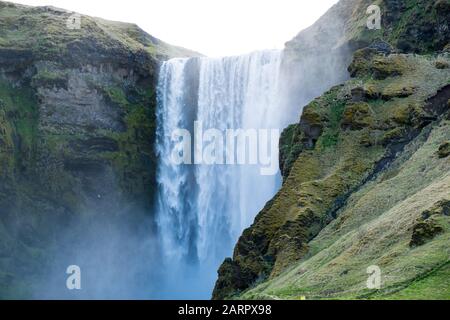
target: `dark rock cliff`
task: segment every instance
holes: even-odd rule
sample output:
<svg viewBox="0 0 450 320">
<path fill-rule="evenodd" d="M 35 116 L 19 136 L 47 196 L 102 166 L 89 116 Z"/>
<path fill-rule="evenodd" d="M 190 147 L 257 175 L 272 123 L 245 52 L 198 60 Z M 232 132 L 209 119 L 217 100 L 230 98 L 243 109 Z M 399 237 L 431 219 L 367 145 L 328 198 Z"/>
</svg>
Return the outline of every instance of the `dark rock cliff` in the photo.
<svg viewBox="0 0 450 320">
<path fill-rule="evenodd" d="M 50 7 L 28 7 L 0 1 L 0 271 L 0 298 L 31 297 L 33 287 L 51 268 L 60 255 L 76 254 L 63 246 L 84 240 L 87 247 L 96 236 L 96 225 L 102 230 L 110 228 L 120 229 L 117 234 L 128 232 L 137 238 L 140 232 L 151 233 L 152 198 L 156 187 L 155 176 L 156 163 L 153 144 L 155 137 L 155 84 L 159 61 L 172 56 L 193 54 L 186 50 L 170 46 L 149 35 L 134 25 L 108 21 L 79 15 L 80 28 L 67 27 L 73 13 Z M 126 253 L 132 249 L 125 245 L 116 249 L 124 251 L 122 259 L 131 259 Z"/>
</svg>

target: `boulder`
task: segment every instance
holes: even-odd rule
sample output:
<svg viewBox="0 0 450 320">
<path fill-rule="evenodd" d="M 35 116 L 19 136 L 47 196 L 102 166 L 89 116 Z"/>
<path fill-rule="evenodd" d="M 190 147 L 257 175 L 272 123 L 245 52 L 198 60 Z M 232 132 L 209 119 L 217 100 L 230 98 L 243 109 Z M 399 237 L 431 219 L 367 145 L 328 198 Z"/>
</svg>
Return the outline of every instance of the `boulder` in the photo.
<svg viewBox="0 0 450 320">
<path fill-rule="evenodd" d="M 373 59 L 372 67 L 373 75 L 376 79 L 381 80 L 385 79 L 389 77 L 393 77 L 398 76 L 404 74 L 407 69 L 407 65 L 405 56 L 399 55 L 390 55 L 392 56 L 384 57 L 378 56 Z"/>
<path fill-rule="evenodd" d="M 366 75 L 370 73 L 372 58 L 378 54 L 377 50 L 369 48 L 365 48 L 358 50 L 354 53 L 352 62 L 348 68 L 351 77 L 358 77 Z"/>
<path fill-rule="evenodd" d="M 380 40 L 374 42 L 367 48 L 375 50 L 380 53 L 387 55 L 388 55 L 394 52 L 394 48 L 388 43 L 384 41 Z"/>
<path fill-rule="evenodd" d="M 446 141 L 440 145 L 438 152 L 439 158 L 445 158 L 449 156 L 450 154 L 450 141 Z"/>
<path fill-rule="evenodd" d="M 365 101 L 366 96 L 365 91 L 366 90 L 362 87 L 355 87 L 357 88 L 353 88 L 351 91 L 352 102 L 360 102 Z"/>
<path fill-rule="evenodd" d="M 448 69 L 450 66 L 450 64 L 448 62 L 441 60 L 437 60 L 439 61 L 436 61 L 435 65 L 437 69 Z"/>
<path fill-rule="evenodd" d="M 429 220 L 425 221 L 422 221 L 416 224 L 413 229 L 413 232 L 410 243 L 410 247 L 417 247 L 423 245 L 428 241 L 432 240 L 435 236 L 443 232 L 443 228 L 439 225 L 433 220 Z"/>
</svg>

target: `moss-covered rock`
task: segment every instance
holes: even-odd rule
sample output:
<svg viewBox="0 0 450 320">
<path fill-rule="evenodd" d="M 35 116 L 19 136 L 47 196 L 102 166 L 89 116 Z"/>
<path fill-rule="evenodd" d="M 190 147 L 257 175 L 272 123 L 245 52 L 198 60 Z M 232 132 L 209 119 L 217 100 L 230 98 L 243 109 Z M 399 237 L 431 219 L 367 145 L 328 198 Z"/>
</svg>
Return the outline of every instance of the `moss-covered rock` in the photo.
<svg viewBox="0 0 450 320">
<path fill-rule="evenodd" d="M 449 156 L 450 154 L 450 141 L 447 141 L 443 143 L 439 146 L 438 154 L 440 158 L 445 158 Z"/>
<path fill-rule="evenodd" d="M 442 200 L 437 203 L 431 208 L 423 212 L 420 218 L 413 228 L 412 233 L 410 244 L 409 243 L 410 247 L 417 247 L 423 245 L 445 231 L 445 227 L 442 223 L 442 218 L 448 220 L 449 220 L 448 216 L 450 215 L 450 201 L 446 200 Z"/>
<path fill-rule="evenodd" d="M 246 230 L 236 246 L 233 258 L 233 277 L 239 277 L 240 272 L 246 270 L 245 285 L 228 289 L 224 295 L 216 286 L 215 297 L 237 297 L 253 299 L 294 298 L 305 295 L 309 298 L 359 298 L 392 296 L 397 291 L 405 292 L 416 279 L 425 279 L 448 262 L 448 227 L 442 222 L 444 231 L 420 247 L 410 248 L 411 232 L 419 216 L 430 204 L 430 199 L 440 200 L 449 188 L 448 163 L 436 156 L 436 149 L 448 135 L 448 124 L 442 119 L 449 116 L 447 102 L 449 98 L 445 88 L 449 83 L 448 69 L 436 69 L 437 61 L 448 62 L 448 56 L 436 57 L 434 53 L 443 52 L 450 41 L 448 1 L 415 0 L 411 1 L 381 0 L 375 3 L 381 7 L 382 25 L 381 30 L 368 30 L 366 10 L 374 1 L 349 0 L 339 2 L 314 25 L 286 44 L 286 54 L 290 60 L 301 59 L 305 52 L 319 55 L 323 52 L 333 50 L 337 56 L 345 56 L 346 50 L 355 51 L 348 70 L 353 80 L 325 94 L 306 109 L 310 122 L 321 125 L 321 136 L 307 149 L 304 144 L 306 136 L 299 124 L 291 126 L 283 133 L 280 147 L 284 180 L 282 189 L 257 217 L 252 227 Z M 369 265 L 379 265 L 387 276 L 384 280 L 387 288 L 375 294 L 366 289 L 367 269 Z M 447 298 L 450 283 L 442 285 Z M 398 53 L 430 54 L 428 56 L 416 56 Z M 219 271 L 219 283 L 223 277 Z M 243 291 L 242 287 L 253 287 Z M 416 290 L 414 297 L 420 296 Z"/>
<path fill-rule="evenodd" d="M 450 64 L 448 62 L 440 60 L 439 60 L 437 61 L 436 61 L 435 65 L 437 69 L 445 69 L 450 68 Z"/>
<path fill-rule="evenodd" d="M 407 61 L 403 55 L 395 54 L 386 56 L 371 48 L 362 48 L 364 49 L 357 50 L 353 56 L 353 60 L 348 69 L 352 77 L 365 77 L 372 76 L 378 80 L 382 80 L 391 77 L 399 76 L 407 72 L 410 67 L 407 62 Z"/>
<path fill-rule="evenodd" d="M 349 73 L 353 77 L 362 77 L 368 75 L 372 72 L 372 62 L 373 58 L 379 54 L 375 49 L 368 48 L 364 48 L 356 51 L 353 55 L 353 59 L 351 63 L 348 68 Z"/>
<path fill-rule="evenodd" d="M 411 247 L 415 247 L 420 246 L 424 244 L 428 241 L 432 239 L 437 235 L 443 232 L 443 228 L 436 223 L 432 221 L 424 221 L 417 223 L 414 227 L 413 232 L 410 244 Z"/>
<path fill-rule="evenodd" d="M 107 229 L 118 228 L 123 235 L 133 229 L 133 234 L 152 232 L 148 222 L 153 213 L 153 196 L 155 192 L 156 157 L 154 151 L 156 108 L 155 86 L 159 61 L 174 56 L 190 56 L 196 53 L 171 46 L 147 34 L 135 25 L 81 16 L 82 29 L 68 29 L 66 24 L 71 12 L 51 7 L 30 7 L 0 1 L 0 253 L 0 298 L 30 298 L 33 287 L 54 262 L 56 256 L 67 254 L 66 243 L 94 236 L 88 227 L 96 223 Z"/>
<path fill-rule="evenodd" d="M 390 55 L 392 56 L 384 57 L 378 56 L 374 58 L 372 62 L 372 66 L 373 76 L 377 79 L 382 80 L 388 77 L 403 75 L 408 67 L 404 56 L 400 55 Z"/>
<path fill-rule="evenodd" d="M 377 53 L 371 57 L 367 67 L 361 67 L 356 77 L 343 85 L 335 87 L 305 107 L 300 123 L 289 127 L 283 134 L 280 145 L 284 179 L 282 188 L 258 215 L 253 225 L 243 233 L 234 251 L 233 260 L 227 260 L 226 276 L 219 272 L 218 284 L 228 281 L 224 292 L 219 284 L 214 291 L 214 297 L 273 298 L 293 298 L 303 295 L 314 298 L 359 297 L 365 293 L 366 269 L 369 265 L 379 265 L 385 268 L 413 267 L 416 258 L 409 253 L 413 231 L 423 210 L 418 212 L 418 208 L 426 208 L 430 197 L 440 200 L 449 181 L 439 181 L 448 171 L 448 166 L 436 156 L 436 141 L 449 134 L 448 123 L 444 120 L 449 94 L 447 87 L 449 76 L 447 69 L 436 69 L 434 64 L 437 58 L 398 54 L 383 57 Z M 448 224 L 440 218 L 433 225 L 434 218 L 416 227 L 416 239 L 427 239 L 428 235 L 434 235 L 421 246 L 420 261 L 426 261 L 428 253 L 440 251 L 427 245 L 442 247 L 448 237 Z M 443 263 L 444 253 L 424 263 L 430 270 Z M 427 196 L 419 195 L 403 206 L 402 202 L 431 184 L 436 182 L 436 187 L 426 191 Z M 410 272 L 401 277 L 406 281 L 416 278 L 417 272 Z M 320 136 L 310 134 L 313 125 L 321 129 L 314 132 Z M 374 67 L 372 62 L 375 58 L 382 62 Z M 232 285 L 231 279 L 240 284 L 239 288 Z M 421 148 L 431 133 L 432 139 Z M 394 222 L 400 225 L 394 229 L 390 227 Z M 386 76 L 375 76 L 375 70 Z"/>
<path fill-rule="evenodd" d="M 398 87 L 398 86 L 393 85 L 385 88 L 381 93 L 381 98 L 384 100 L 390 100 L 396 98 L 404 98 L 413 95 L 416 90 L 417 89 L 413 86 L 402 86 Z"/>
<path fill-rule="evenodd" d="M 313 148 L 315 145 L 318 139 L 321 135 L 323 131 L 324 125 L 324 120 L 320 114 L 315 111 L 313 105 L 305 107 L 300 123 L 300 127 L 302 131 L 303 135 L 303 142 L 307 148 Z"/>
<path fill-rule="evenodd" d="M 347 106 L 343 114 L 343 118 L 341 124 L 342 129 L 347 130 L 360 130 L 370 126 L 374 125 L 374 119 L 372 115 L 372 111 L 368 103 L 352 103 Z"/>
<path fill-rule="evenodd" d="M 443 48 L 443 52 L 450 53 L 450 43 L 449 43 Z"/>
</svg>

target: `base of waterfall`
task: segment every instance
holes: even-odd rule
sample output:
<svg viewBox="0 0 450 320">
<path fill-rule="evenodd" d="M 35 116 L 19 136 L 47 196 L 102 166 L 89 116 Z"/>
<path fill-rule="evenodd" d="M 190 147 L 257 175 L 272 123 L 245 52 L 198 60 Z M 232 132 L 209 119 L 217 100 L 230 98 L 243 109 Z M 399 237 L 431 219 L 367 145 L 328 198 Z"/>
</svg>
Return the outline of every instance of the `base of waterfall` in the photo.
<svg viewBox="0 0 450 320">
<path fill-rule="evenodd" d="M 260 165 L 260 174 L 265 176 L 278 174 L 278 149 L 280 134 L 280 129 L 228 129 L 226 130 L 212 129 L 203 130 L 203 123 L 200 121 L 194 121 L 194 140 L 189 130 L 177 128 L 172 133 L 173 149 L 171 155 L 171 162 L 175 165 L 190 164 L 201 165 Z"/>
<path fill-rule="evenodd" d="M 225 258 L 232 255 L 233 247 L 244 229 L 251 225 L 256 215 L 281 187 L 281 176 L 279 172 L 278 146 L 281 129 L 287 126 L 288 113 L 280 105 L 280 87 L 279 79 L 282 51 L 268 50 L 235 57 L 211 58 L 188 58 L 172 59 L 163 63 L 160 68 L 157 95 L 157 120 L 156 149 L 159 162 L 157 172 L 158 188 L 156 217 L 160 250 L 165 267 L 162 277 L 164 297 L 210 299 L 217 276 L 217 270 Z"/>
</svg>

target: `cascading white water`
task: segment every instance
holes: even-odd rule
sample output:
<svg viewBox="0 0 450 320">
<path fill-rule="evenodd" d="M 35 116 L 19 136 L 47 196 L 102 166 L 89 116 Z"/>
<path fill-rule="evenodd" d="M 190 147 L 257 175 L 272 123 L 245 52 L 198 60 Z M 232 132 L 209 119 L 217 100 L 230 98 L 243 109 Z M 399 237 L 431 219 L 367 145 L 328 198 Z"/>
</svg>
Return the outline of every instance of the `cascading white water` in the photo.
<svg viewBox="0 0 450 320">
<path fill-rule="evenodd" d="M 161 67 L 158 87 L 157 138 L 157 152 L 159 159 L 158 174 L 158 199 L 157 220 L 164 267 L 173 283 L 166 283 L 165 291 L 172 291 L 167 296 L 179 298 L 183 296 L 182 292 L 199 291 L 197 298 L 209 298 L 218 267 L 224 258 L 232 254 L 232 249 L 242 231 L 251 224 L 255 216 L 273 196 L 281 185 L 280 175 L 262 176 L 258 165 L 176 165 L 171 162 L 171 154 L 177 146 L 171 135 L 175 129 L 182 128 L 192 132 L 195 121 L 200 121 L 204 129 L 214 128 L 223 131 L 230 129 L 282 129 L 285 125 L 280 108 L 279 81 L 282 51 L 263 51 L 236 57 L 176 59 L 165 62 Z"/>
</svg>

